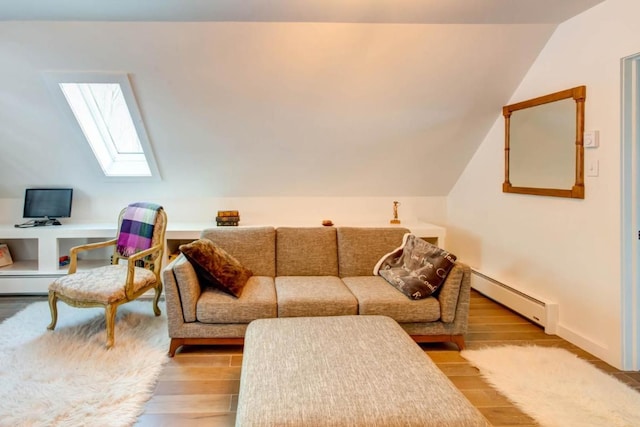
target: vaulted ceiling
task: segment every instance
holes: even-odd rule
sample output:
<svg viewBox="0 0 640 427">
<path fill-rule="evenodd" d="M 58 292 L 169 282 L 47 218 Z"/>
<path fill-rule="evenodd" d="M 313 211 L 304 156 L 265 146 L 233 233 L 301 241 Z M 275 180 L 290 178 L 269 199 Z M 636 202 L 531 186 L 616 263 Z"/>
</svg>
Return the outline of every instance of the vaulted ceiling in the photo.
<svg viewBox="0 0 640 427">
<path fill-rule="evenodd" d="M 93 197 L 135 192 L 186 197 L 215 196 L 445 196 L 558 24 L 602 0 L 487 0 L 477 3 L 463 0 L 307 1 L 239 1 L 178 0 L 93 2 L 78 0 L 64 2 L 17 0 L 0 8 L 0 183 L 0 198 L 20 198 L 26 186 L 69 185 Z M 129 74 L 162 177 L 160 181 L 140 183 L 106 181 L 81 136 L 48 91 L 43 76 L 47 71 L 121 71 Z"/>
</svg>

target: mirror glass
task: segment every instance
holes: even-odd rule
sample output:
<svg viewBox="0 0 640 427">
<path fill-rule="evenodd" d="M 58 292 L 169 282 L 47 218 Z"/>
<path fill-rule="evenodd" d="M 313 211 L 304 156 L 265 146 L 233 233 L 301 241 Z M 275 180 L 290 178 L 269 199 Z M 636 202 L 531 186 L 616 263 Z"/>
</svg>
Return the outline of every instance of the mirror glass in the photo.
<svg viewBox="0 0 640 427">
<path fill-rule="evenodd" d="M 503 185 L 503 192 L 563 197 L 584 198 L 583 167 L 583 134 L 585 86 L 552 94 L 504 107 L 503 112 L 505 119 L 505 181 Z"/>
</svg>

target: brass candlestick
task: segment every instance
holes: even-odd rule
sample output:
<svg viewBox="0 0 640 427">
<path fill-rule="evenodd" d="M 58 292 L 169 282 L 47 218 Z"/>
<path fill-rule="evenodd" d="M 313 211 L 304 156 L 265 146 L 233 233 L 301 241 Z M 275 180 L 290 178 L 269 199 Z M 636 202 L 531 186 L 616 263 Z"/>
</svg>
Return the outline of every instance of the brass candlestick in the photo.
<svg viewBox="0 0 640 427">
<path fill-rule="evenodd" d="M 398 218 L 398 207 L 400 203 L 398 201 L 394 201 L 393 204 L 393 219 L 390 220 L 390 223 L 393 224 L 400 224 L 401 222 Z"/>
</svg>

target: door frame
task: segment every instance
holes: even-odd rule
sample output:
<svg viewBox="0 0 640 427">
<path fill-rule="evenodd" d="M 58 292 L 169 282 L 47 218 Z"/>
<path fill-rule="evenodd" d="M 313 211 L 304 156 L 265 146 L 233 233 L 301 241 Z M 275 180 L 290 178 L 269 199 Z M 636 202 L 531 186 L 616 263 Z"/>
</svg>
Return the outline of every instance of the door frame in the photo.
<svg viewBox="0 0 640 427">
<path fill-rule="evenodd" d="M 639 268 L 640 210 L 638 206 L 640 200 L 640 53 L 621 59 L 621 223 L 621 277 L 622 281 L 621 298 L 622 348 L 622 369 L 640 371 L 640 285 Z"/>
</svg>

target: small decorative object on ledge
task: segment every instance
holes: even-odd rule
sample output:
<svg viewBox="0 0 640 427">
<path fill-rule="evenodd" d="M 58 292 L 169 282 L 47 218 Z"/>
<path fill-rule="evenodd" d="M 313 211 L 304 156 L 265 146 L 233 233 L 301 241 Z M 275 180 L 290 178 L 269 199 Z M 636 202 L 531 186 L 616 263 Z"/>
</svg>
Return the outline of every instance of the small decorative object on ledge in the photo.
<svg viewBox="0 0 640 427">
<path fill-rule="evenodd" d="M 398 201 L 394 201 L 393 204 L 393 219 L 390 220 L 390 223 L 393 224 L 400 224 L 401 222 L 398 218 L 398 207 L 400 203 Z"/>
<path fill-rule="evenodd" d="M 0 267 L 1 267 L 13 264 L 13 261 L 8 247 L 7 244 L 0 244 Z"/>
<path fill-rule="evenodd" d="M 322 221 L 322 225 L 325 226 L 333 226 L 333 224 L 332 220 L 326 219 Z"/>
<path fill-rule="evenodd" d="M 225 211 L 218 211 L 216 218 L 216 222 L 217 226 L 237 226 L 240 220 L 239 211 L 235 210 L 227 210 Z"/>
</svg>

